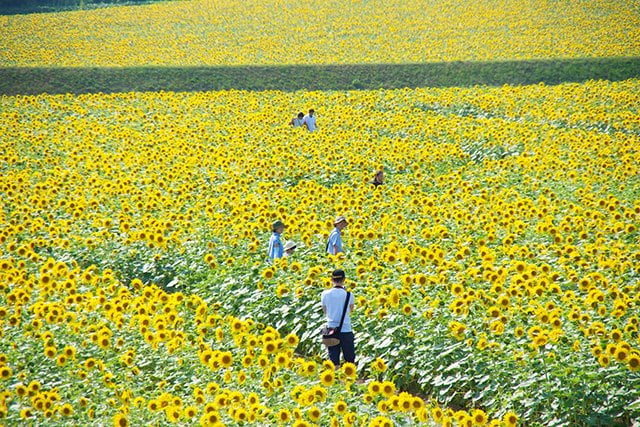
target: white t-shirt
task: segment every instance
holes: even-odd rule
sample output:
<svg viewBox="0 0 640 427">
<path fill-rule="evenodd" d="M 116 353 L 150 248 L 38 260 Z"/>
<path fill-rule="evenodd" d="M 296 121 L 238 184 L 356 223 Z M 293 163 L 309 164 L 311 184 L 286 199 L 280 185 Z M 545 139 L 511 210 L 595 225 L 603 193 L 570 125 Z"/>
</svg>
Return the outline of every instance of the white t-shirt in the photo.
<svg viewBox="0 0 640 427">
<path fill-rule="evenodd" d="M 308 114 L 306 115 L 305 115 L 303 119 L 303 123 L 306 123 L 308 130 L 312 132 L 316 129 L 316 117 L 315 115 L 311 116 Z"/>
<path fill-rule="evenodd" d="M 321 304 L 326 307 L 327 311 L 326 315 L 327 319 L 327 325 L 330 327 L 336 327 L 339 325 L 346 297 L 346 292 L 344 289 L 332 287 L 334 288 L 323 291 L 321 297 Z M 348 306 L 345 316 L 341 332 L 352 332 L 349 307 Z M 351 293 L 349 305 L 354 305 L 354 301 L 355 301 L 353 293 Z"/>
</svg>

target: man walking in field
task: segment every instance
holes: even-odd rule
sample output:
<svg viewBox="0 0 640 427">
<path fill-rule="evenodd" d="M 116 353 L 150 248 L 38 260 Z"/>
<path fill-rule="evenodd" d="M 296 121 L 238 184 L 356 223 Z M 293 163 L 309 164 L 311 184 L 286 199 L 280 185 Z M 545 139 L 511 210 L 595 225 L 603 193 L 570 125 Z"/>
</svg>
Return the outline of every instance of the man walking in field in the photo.
<svg viewBox="0 0 640 427">
<path fill-rule="evenodd" d="M 310 109 L 307 115 L 304 116 L 302 123 L 307 129 L 307 130 L 311 132 L 315 131 L 317 127 L 316 124 L 316 118 L 315 114 L 314 109 Z"/>
<path fill-rule="evenodd" d="M 340 365 L 340 356 L 342 352 L 345 362 L 355 363 L 355 351 L 354 336 L 351 325 L 350 314 L 354 308 L 354 297 L 352 293 L 348 293 L 344 287 L 345 277 L 345 273 L 342 269 L 337 269 L 332 272 L 331 279 L 333 287 L 322 292 L 321 299 L 322 308 L 326 316 L 328 327 L 339 327 L 345 305 L 348 304 L 341 327 L 339 337 L 340 342 L 336 346 L 327 347 L 329 358 L 337 369 Z"/>
<path fill-rule="evenodd" d="M 334 221 L 334 228 L 331 232 L 328 239 L 326 247 L 326 252 L 332 255 L 343 252 L 342 244 L 341 231 L 349 224 L 344 216 L 337 216 Z"/>
</svg>

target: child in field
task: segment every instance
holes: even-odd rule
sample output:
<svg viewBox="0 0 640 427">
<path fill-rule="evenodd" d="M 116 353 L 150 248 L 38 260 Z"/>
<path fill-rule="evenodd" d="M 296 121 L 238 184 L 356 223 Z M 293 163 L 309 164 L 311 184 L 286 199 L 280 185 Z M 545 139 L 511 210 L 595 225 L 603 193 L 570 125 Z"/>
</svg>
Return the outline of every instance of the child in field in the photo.
<svg viewBox="0 0 640 427">
<path fill-rule="evenodd" d="M 382 169 L 378 169 L 380 170 L 377 170 L 371 183 L 372 184 L 377 187 L 378 186 L 383 184 L 384 182 L 384 173 Z"/>
<path fill-rule="evenodd" d="M 283 222 L 279 220 L 273 222 L 272 227 L 272 235 L 269 242 L 268 253 L 269 259 L 273 260 L 274 259 L 282 258 L 284 253 L 283 246 L 280 238 L 285 226 Z"/>
<path fill-rule="evenodd" d="M 294 251 L 297 247 L 296 243 L 292 241 L 287 241 L 284 246 L 284 257 L 287 257 L 292 255 Z"/>
</svg>

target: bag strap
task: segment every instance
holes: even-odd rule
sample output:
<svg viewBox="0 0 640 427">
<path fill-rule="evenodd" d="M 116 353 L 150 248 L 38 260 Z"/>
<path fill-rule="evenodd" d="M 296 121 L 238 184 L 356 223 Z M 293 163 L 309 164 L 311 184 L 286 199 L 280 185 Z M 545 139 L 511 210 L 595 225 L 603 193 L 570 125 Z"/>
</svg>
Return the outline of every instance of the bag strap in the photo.
<svg viewBox="0 0 640 427">
<path fill-rule="evenodd" d="M 345 304 L 344 305 L 341 320 L 339 325 L 338 328 L 339 329 L 341 330 L 343 324 L 347 309 L 350 298 L 350 292 L 347 291 L 346 296 Z"/>
</svg>

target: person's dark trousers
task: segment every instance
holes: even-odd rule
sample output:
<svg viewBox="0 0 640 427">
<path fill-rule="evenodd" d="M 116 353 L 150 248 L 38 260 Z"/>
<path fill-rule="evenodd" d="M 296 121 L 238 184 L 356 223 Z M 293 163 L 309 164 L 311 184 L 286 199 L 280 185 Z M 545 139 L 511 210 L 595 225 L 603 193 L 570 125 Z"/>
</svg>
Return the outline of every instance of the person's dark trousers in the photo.
<svg viewBox="0 0 640 427">
<path fill-rule="evenodd" d="M 340 356 L 341 352 L 346 362 L 355 363 L 355 351 L 354 336 L 353 332 L 340 332 L 340 343 L 334 346 L 328 347 L 329 358 L 333 363 L 336 367 L 340 366 Z"/>
</svg>

